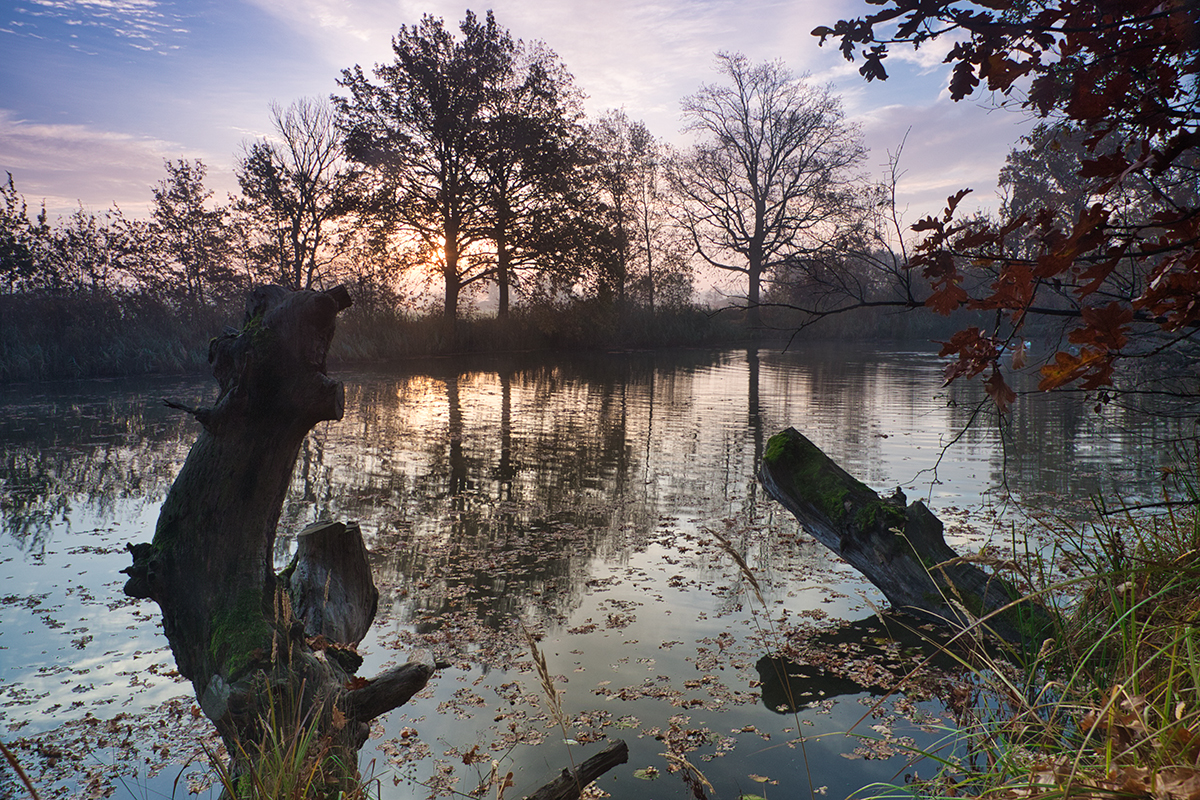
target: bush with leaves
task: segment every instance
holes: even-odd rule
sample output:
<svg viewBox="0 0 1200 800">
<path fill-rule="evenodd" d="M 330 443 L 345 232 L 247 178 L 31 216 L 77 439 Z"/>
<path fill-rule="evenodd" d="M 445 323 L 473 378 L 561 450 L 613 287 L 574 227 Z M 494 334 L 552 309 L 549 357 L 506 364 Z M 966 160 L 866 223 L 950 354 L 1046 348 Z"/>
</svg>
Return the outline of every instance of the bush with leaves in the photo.
<svg viewBox="0 0 1200 800">
<path fill-rule="evenodd" d="M 942 314 L 965 307 L 996 312 L 993 330 L 975 327 L 960 331 L 943 345 L 943 355 L 954 355 L 947 379 L 988 374 L 985 387 L 1003 411 L 1016 397 L 1002 373 L 1001 356 L 1013 345 L 1015 367 L 1024 362 L 1022 329 L 1033 316 L 1057 316 L 1071 321 L 1066 343 L 1052 350 L 1041 367 L 1040 389 L 1048 390 L 1070 385 L 1103 392 L 1113 384 L 1116 364 L 1123 359 L 1194 350 L 1200 325 L 1200 129 L 1200 5 L 1193 0 L 1050 0 L 1034 3 L 1006 0 L 880 0 L 874 13 L 814 29 L 814 36 L 837 39 L 847 60 L 864 59 L 859 72 L 868 80 L 887 78 L 884 62 L 890 45 L 921 45 L 943 36 L 955 41 L 945 59 L 953 68 L 948 90 L 955 101 L 991 90 L 1003 106 L 1015 106 L 1059 124 L 1063 137 L 1078 139 L 1081 145 L 1073 169 L 1089 201 L 1077 215 L 1065 220 L 1052 197 L 1016 210 L 997 221 L 961 218 L 957 208 L 969 189 L 950 197 L 945 212 L 920 219 L 913 229 L 926 235 L 910 262 L 932 286 L 927 305 Z M 983 268 L 992 274 L 979 291 L 968 291 L 968 270 Z"/>
</svg>

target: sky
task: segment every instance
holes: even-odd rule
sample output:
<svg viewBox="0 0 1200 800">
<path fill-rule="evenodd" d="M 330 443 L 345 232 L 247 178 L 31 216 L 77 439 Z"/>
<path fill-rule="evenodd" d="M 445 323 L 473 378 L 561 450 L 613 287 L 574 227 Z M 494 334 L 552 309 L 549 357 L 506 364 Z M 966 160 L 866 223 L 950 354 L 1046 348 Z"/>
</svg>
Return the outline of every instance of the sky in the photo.
<svg viewBox="0 0 1200 800">
<path fill-rule="evenodd" d="M 202 159 L 209 171 L 207 183 L 221 199 L 238 188 L 232 171 L 242 144 L 270 133 L 269 104 L 342 93 L 336 82 L 344 68 L 391 62 L 391 39 L 402 25 L 415 25 L 425 13 L 443 18 L 454 31 L 469 7 L 481 16 L 490 8 L 515 38 L 543 41 L 558 54 L 584 93 L 589 118 L 618 107 L 672 145 L 686 146 L 679 100 L 720 79 L 713 58 L 718 51 L 741 52 L 754 62 L 777 60 L 840 95 L 848 118 L 860 126 L 871 153 L 863 169 L 877 175 L 904 140 L 898 196 L 907 221 L 941 210 L 947 196 L 964 187 L 973 188 L 973 208 L 997 208 L 996 176 L 1008 152 L 1033 125 L 1022 113 L 995 109 L 988 97 L 952 103 L 945 89 L 950 68 L 940 62 L 949 43 L 914 51 L 896 48 L 886 62 L 892 78 L 867 84 L 830 41 L 822 48 L 809 32 L 818 25 L 867 12 L 865 0 L 498 0 L 486 4 L 405 0 L 0 0 L 0 180 L 7 170 L 33 210 L 44 203 L 51 219 L 80 207 L 98 214 L 115 205 L 135 216 L 147 212 L 153 186 L 164 177 L 163 159 Z"/>
</svg>

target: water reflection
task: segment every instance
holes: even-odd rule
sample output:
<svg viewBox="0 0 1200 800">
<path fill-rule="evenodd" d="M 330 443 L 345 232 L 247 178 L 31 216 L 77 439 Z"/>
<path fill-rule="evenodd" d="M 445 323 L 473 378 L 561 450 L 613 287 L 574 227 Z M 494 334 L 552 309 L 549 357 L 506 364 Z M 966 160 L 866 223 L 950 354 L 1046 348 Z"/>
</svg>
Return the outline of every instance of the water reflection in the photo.
<svg viewBox="0 0 1200 800">
<path fill-rule="evenodd" d="M 954 674 L 959 666 L 958 659 L 945 649 L 946 638 L 914 618 L 902 614 L 886 613 L 821 629 L 802 639 L 789 642 L 784 653 L 763 655 L 754 665 L 759 676 L 763 706 L 781 714 L 794 714 L 806 707 L 831 701 L 842 696 L 868 695 L 876 697 L 894 694 L 901 685 L 908 691 L 924 692 L 939 685 L 939 677 Z"/>
<path fill-rule="evenodd" d="M 26 553 L 37 554 L 45 549 L 54 521 L 69 518 L 76 502 L 87 502 L 90 512 L 103 519 L 112 518 L 119 500 L 156 501 L 162 497 L 190 443 L 192 432 L 180 415 L 160 405 L 158 390 L 169 389 L 177 399 L 194 402 L 201 388 L 195 381 L 136 381 L 121 385 L 107 381 L 93 381 L 82 387 L 76 384 L 5 387 L 0 399 L 0 529 Z"/>
<path fill-rule="evenodd" d="M 685 712 L 717 730 L 765 724 L 761 705 L 743 706 L 763 659 L 779 655 L 778 643 L 754 638 L 757 602 L 748 599 L 744 577 L 712 543 L 714 531 L 729 539 L 755 571 L 771 613 L 803 616 L 819 628 L 830 617 L 859 618 L 879 595 L 798 531 L 789 515 L 764 496 L 754 476 L 768 436 L 793 424 L 869 486 L 929 498 L 935 512 L 970 508 L 1003 489 L 1057 511 L 1103 490 L 1133 498 L 1154 494 L 1171 442 L 1189 433 L 1185 424 L 1111 407 L 1097 413 L 1078 396 L 1024 397 L 1002 428 L 986 419 L 965 431 L 982 398 L 972 384 L 939 389 L 941 362 L 928 352 L 776 352 L 741 351 L 431 360 L 393 371 L 341 375 L 347 386 L 346 419 L 318 427 L 303 445 L 280 525 L 276 561 L 289 558 L 296 530 L 320 517 L 360 520 L 382 591 L 378 629 L 365 645 L 370 673 L 414 646 L 429 647 L 463 671 L 445 676 L 408 722 L 388 719 L 384 743 L 417 718 L 426 742 L 487 739 L 495 710 L 485 704 L 469 723 L 452 715 L 460 683 L 470 684 L 485 701 L 507 708 L 510 682 L 525 672 L 520 624 L 540 633 L 553 671 L 572 680 L 565 701 L 574 713 L 639 718 L 643 730 Z M 134 674 L 144 695 L 124 693 L 129 708 L 149 707 L 180 691 L 162 668 L 148 674 L 140 658 L 165 661 L 152 621 L 118 602 L 122 543 L 148 540 L 156 508 L 196 433 L 191 420 L 156 403 L 162 395 L 195 405 L 213 396 L 210 382 L 196 379 L 78 384 L 0 389 L 0 578 L 13 598 L 71 612 L 82 622 L 54 627 L 55 613 L 5 612 L 0 635 L 0 724 L 45 728 L 115 701 Z M 752 761 L 761 775 L 788 769 L 778 748 L 710 764 L 710 777 L 731 786 Z M 820 731 L 854 723 L 862 710 L 810 717 Z M 632 755 L 640 767 L 657 759 L 662 746 L 647 735 Z M 563 765 L 567 754 L 540 750 L 511 758 Z M 619 687 L 628 699 L 607 705 Z M 864 697 L 872 686 L 851 677 Z M 78 548 L 102 546 L 102 557 Z"/>
</svg>

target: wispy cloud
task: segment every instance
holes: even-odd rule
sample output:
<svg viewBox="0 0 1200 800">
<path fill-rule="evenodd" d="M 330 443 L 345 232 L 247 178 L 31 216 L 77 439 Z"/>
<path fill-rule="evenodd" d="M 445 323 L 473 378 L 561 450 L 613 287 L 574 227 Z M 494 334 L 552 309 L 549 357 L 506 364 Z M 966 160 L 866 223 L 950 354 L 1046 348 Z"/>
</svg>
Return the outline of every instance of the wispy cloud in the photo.
<svg viewBox="0 0 1200 800">
<path fill-rule="evenodd" d="M 909 207 L 913 216 L 936 213 L 943 207 L 948 196 L 963 188 L 974 190 L 963 203 L 963 210 L 995 210 L 999 204 L 997 193 L 999 169 L 1021 135 L 1033 124 L 1021 115 L 998 111 L 990 114 L 969 101 L 956 103 L 941 97 L 937 102 L 923 106 L 897 104 L 877 108 L 859 117 L 868 144 L 872 149 L 871 167 L 881 169 L 889 151 L 894 151 L 905 141 L 900 167 L 905 174 L 897 187 L 900 203 Z"/>
<path fill-rule="evenodd" d="M 832 83 L 841 95 L 849 118 L 862 123 L 875 168 L 912 126 L 905 153 L 906 195 L 925 214 L 961 185 L 973 186 L 980 205 L 993 205 L 996 172 L 1019 133 L 1013 115 L 988 115 L 971 103 L 952 104 L 943 95 L 946 39 L 914 51 L 899 46 L 889 55 L 890 81 L 866 83 L 831 42 L 819 48 L 810 30 L 862 12 L 860 0 L 515 0 L 494 0 L 479 6 L 458 0 L 242 0 L 235 13 L 203 18 L 201 9 L 182 0 L 12 0 L 0 25 L 1 36 L 47 39 L 27 48 L 34 53 L 56 45 L 99 54 L 93 63 L 106 67 L 104 83 L 95 83 L 95 95 L 114 98 L 112 103 L 72 102 L 41 108 L 34 92 L 4 100 L 10 112 L 0 115 L 0 169 L 12 169 L 23 193 L 69 211 L 78 196 L 99 207 L 115 201 L 131 209 L 148 201 L 148 187 L 161 178 L 162 157 L 180 157 L 184 148 L 159 139 L 185 141 L 191 156 L 204 155 L 214 190 L 235 190 L 230 157 L 240 139 L 260 136 L 268 100 L 329 93 L 340 68 L 391 61 L 390 41 L 402 25 L 416 25 L 427 12 L 455 28 L 470 5 L 480 14 L 491 7 L 499 23 L 518 38 L 543 41 L 559 54 L 588 98 L 587 111 L 594 119 L 609 108 L 622 108 L 664 139 L 682 145 L 680 99 L 721 78 L 714 70 L 714 54 L 721 50 L 743 53 L 754 62 L 777 58 L 818 84 Z M 185 48 L 170 82 L 141 65 L 125 70 L 123 47 L 163 52 L 194 37 L 205 37 L 206 47 Z M 221 27 L 254 16 L 263 29 L 278 35 L 250 41 Z M 153 130 L 157 138 L 114 133 Z M 72 86 L 79 95 L 89 84 L 86 76 Z M 88 122 L 79 125 L 23 122 Z"/>
<path fill-rule="evenodd" d="M 16 118 L 9 110 L 0 109 L 0 173 L 11 172 L 18 190 L 34 208 L 44 202 L 50 218 L 73 212 L 82 197 L 86 206 L 95 203 L 120 205 L 124 210 L 137 214 L 147 208 L 151 198 L 150 187 L 163 177 L 163 159 L 181 156 L 179 144 L 94 129 L 86 125 L 33 123 Z M 103 211 L 102 206 L 90 210 Z"/>
<path fill-rule="evenodd" d="M 179 48 L 179 39 L 188 32 L 172 4 L 151 0 L 26 0 L 15 4 L 10 11 L 21 20 L 11 23 L 14 27 L 5 31 L 16 35 L 63 41 L 76 47 L 77 31 L 87 31 L 92 37 L 109 38 L 142 51 L 166 52 Z"/>
</svg>

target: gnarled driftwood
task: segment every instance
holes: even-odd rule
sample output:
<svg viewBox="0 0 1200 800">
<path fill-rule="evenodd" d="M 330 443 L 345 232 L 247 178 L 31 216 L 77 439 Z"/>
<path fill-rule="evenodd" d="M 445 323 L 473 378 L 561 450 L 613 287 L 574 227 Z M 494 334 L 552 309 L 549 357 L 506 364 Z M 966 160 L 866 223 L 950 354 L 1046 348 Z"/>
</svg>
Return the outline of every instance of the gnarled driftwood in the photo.
<svg viewBox="0 0 1200 800">
<path fill-rule="evenodd" d="M 129 546 L 133 558 L 125 593 L 157 602 L 179 672 L 191 681 L 204 713 L 215 723 L 239 769 L 253 759 L 267 720 L 300 727 L 315 725 L 350 774 L 356 769 L 357 751 L 366 740 L 371 719 L 403 703 L 426 685 L 434 666 L 411 662 L 367 681 L 353 677 L 361 661 L 353 649 L 372 623 L 378 596 L 357 526 L 330 522 L 302 535 L 296 560 L 278 577 L 272 568 L 276 529 L 298 452 L 306 435 L 319 422 L 343 417 L 344 387 L 327 376 L 325 361 L 337 314 L 352 303 L 342 287 L 327 292 L 297 291 L 269 285 L 252 291 L 242 328 L 214 338 L 208 356 L 220 391 L 211 408 L 187 409 L 203 426 L 162 506 L 152 543 Z"/>
</svg>

